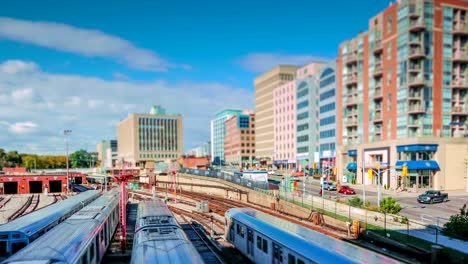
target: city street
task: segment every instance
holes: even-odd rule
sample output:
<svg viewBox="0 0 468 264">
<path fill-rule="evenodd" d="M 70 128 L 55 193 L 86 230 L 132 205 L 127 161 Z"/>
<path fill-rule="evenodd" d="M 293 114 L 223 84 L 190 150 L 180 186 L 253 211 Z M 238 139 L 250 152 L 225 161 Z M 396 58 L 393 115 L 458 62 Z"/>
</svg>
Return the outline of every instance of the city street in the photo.
<svg viewBox="0 0 468 264">
<path fill-rule="evenodd" d="M 406 192 L 402 193 L 396 193 L 389 191 L 382 191 L 381 195 L 381 199 L 388 197 L 394 197 L 402 207 L 400 214 L 414 220 L 435 225 L 439 224 L 441 226 L 448 221 L 450 216 L 459 213 L 459 209 L 465 204 L 468 204 L 468 193 L 457 193 L 453 196 L 449 191 L 449 201 L 445 203 L 427 204 L 421 204 L 417 201 L 416 197 L 424 192 L 410 193 Z M 356 196 L 363 198 L 363 192 L 362 185 L 348 185 L 356 191 L 356 195 L 348 195 L 340 194 L 336 191 L 325 191 L 325 198 L 330 196 L 333 200 L 337 198 L 344 199 L 350 199 Z M 366 186 L 366 201 L 370 201 L 372 205 L 377 205 L 378 197 L 376 187 L 370 186 Z M 312 183 L 306 182 L 305 188 L 306 192 L 310 192 L 314 195 L 319 196 L 320 189 L 321 189 L 319 180 L 312 180 Z M 303 178 L 300 178 L 297 187 L 297 191 L 303 191 Z M 281 177 L 273 176 L 274 180 L 281 180 Z"/>
</svg>

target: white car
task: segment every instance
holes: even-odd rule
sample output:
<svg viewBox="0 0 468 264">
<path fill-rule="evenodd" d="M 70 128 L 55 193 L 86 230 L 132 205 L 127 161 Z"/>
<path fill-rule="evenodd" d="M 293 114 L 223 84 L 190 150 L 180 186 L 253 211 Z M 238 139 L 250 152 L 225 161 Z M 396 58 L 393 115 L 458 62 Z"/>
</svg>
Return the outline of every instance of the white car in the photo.
<svg viewBox="0 0 468 264">
<path fill-rule="evenodd" d="M 269 172 L 268 170 L 268 175 L 275 175 L 276 172 L 274 170 L 270 170 Z"/>
</svg>

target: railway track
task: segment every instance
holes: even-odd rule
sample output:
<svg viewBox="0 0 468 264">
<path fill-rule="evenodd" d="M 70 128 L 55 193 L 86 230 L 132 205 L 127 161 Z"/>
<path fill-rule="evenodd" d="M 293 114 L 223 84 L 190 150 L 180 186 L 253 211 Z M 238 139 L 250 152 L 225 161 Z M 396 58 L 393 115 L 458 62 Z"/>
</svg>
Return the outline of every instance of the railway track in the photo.
<svg viewBox="0 0 468 264">
<path fill-rule="evenodd" d="M 0 209 L 5 207 L 8 202 L 10 202 L 10 201 L 12 197 L 13 196 L 9 196 L 7 197 L 0 197 Z"/>
<path fill-rule="evenodd" d="M 39 204 L 40 200 L 40 196 L 39 194 L 35 194 L 33 195 L 28 197 L 27 201 L 24 203 L 22 207 L 21 207 L 14 213 L 9 217 L 8 216 L 8 221 L 10 221 L 25 215 L 32 212 L 36 210 Z"/>
<path fill-rule="evenodd" d="M 53 194 L 54 200 L 52 204 L 53 204 L 66 199 L 67 198 L 60 194 Z"/>
<path fill-rule="evenodd" d="M 219 249 L 213 244 L 203 231 L 201 226 L 195 222 L 190 223 L 180 224 L 185 233 L 197 250 L 203 259 L 207 264 L 222 264 L 226 263 L 220 255 Z"/>
</svg>

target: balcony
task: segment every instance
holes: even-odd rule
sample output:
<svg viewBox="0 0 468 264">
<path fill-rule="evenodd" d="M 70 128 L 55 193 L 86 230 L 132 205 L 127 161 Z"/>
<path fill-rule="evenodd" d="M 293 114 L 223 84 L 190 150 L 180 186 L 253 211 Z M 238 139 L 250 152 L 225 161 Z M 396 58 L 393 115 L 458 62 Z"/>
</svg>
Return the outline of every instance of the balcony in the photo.
<svg viewBox="0 0 468 264">
<path fill-rule="evenodd" d="M 409 30 L 411 32 L 415 32 L 420 31 L 425 29 L 425 25 L 423 21 L 410 21 Z"/>
<path fill-rule="evenodd" d="M 452 115 L 463 116 L 468 116 L 468 105 L 463 106 L 459 105 L 457 106 L 453 106 L 452 109 Z"/>
<path fill-rule="evenodd" d="M 349 54 L 348 56 L 347 54 L 346 63 L 347 64 L 352 64 L 357 62 L 357 58 L 358 59 L 356 54 Z"/>
<path fill-rule="evenodd" d="M 357 119 L 353 118 L 354 119 L 348 119 L 346 122 L 346 127 L 348 128 L 352 127 L 356 127 L 358 126 L 358 122 Z"/>
<path fill-rule="evenodd" d="M 345 115 L 349 118 L 347 119 L 352 118 L 358 115 L 358 112 L 356 111 L 350 111 Z"/>
<path fill-rule="evenodd" d="M 423 53 L 422 49 L 414 49 L 412 50 L 411 50 L 409 55 L 408 56 L 409 59 L 417 59 L 424 58 L 425 56 L 424 51 Z"/>
<path fill-rule="evenodd" d="M 468 52 L 465 51 L 467 50 L 461 49 L 454 52 L 452 59 L 455 62 L 468 62 Z"/>
<path fill-rule="evenodd" d="M 348 98 L 346 100 L 346 106 L 352 106 L 357 105 L 358 101 L 358 100 L 357 96 L 348 96 Z"/>
<path fill-rule="evenodd" d="M 409 40 L 408 44 L 411 46 L 421 46 L 422 44 L 421 39 L 417 38 L 413 38 Z"/>
<path fill-rule="evenodd" d="M 422 100 L 421 93 L 409 93 L 408 96 L 408 100 L 411 101 L 420 101 Z"/>
<path fill-rule="evenodd" d="M 468 89 L 468 78 L 466 78 L 464 79 L 452 80 L 452 89 Z"/>
<path fill-rule="evenodd" d="M 375 123 L 382 123 L 383 121 L 382 114 L 379 112 L 375 114 L 373 121 Z"/>
<path fill-rule="evenodd" d="M 409 69 L 408 70 L 409 73 L 420 73 L 422 69 L 422 67 L 418 64 L 413 64 L 415 65 L 410 65 Z"/>
<path fill-rule="evenodd" d="M 379 100 L 382 99 L 383 95 L 382 89 L 379 87 L 380 88 L 376 88 L 374 91 L 374 95 L 373 99 L 375 100 Z"/>
<path fill-rule="evenodd" d="M 380 127 L 376 127 L 374 131 L 374 135 L 376 136 L 380 136 L 382 133 L 382 128 Z"/>
<path fill-rule="evenodd" d="M 357 76 L 353 74 L 348 74 L 346 80 L 346 84 L 347 86 L 351 86 L 357 84 L 358 80 Z"/>
<path fill-rule="evenodd" d="M 420 17 L 421 11 L 420 9 L 416 10 L 415 8 L 411 9 L 411 7 L 408 12 L 408 16 L 411 18 L 416 18 Z"/>
<path fill-rule="evenodd" d="M 417 87 L 424 86 L 425 83 L 423 78 L 421 77 L 417 77 L 415 78 L 410 78 L 408 81 L 408 87 Z"/>
<path fill-rule="evenodd" d="M 420 128 L 422 126 L 422 122 L 418 120 L 412 120 L 414 121 L 410 121 L 408 124 L 408 128 Z"/>
<path fill-rule="evenodd" d="M 376 63 L 374 68 L 373 75 L 374 77 L 378 77 L 382 76 L 383 72 L 382 67 L 382 63 Z"/>
<path fill-rule="evenodd" d="M 374 54 L 378 54 L 382 52 L 383 50 L 383 48 L 381 40 L 377 40 L 376 42 L 375 40 L 373 51 Z"/>
<path fill-rule="evenodd" d="M 421 114 L 425 113 L 425 109 L 420 105 L 410 105 L 409 110 L 408 108 L 408 113 L 411 114 Z"/>
<path fill-rule="evenodd" d="M 452 34 L 457 35 L 468 35 L 468 26 L 465 22 L 461 22 L 457 21 L 454 25 L 453 29 L 452 30 Z"/>
</svg>

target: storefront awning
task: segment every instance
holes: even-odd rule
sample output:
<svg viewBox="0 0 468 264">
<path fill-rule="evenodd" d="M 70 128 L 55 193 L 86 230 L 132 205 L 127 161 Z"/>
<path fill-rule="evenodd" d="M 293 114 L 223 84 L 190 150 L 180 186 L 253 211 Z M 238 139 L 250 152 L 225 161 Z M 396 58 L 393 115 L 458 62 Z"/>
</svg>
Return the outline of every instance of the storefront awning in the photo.
<svg viewBox="0 0 468 264">
<path fill-rule="evenodd" d="M 406 166 L 407 166 L 409 170 L 440 170 L 440 168 L 437 162 L 438 161 L 430 160 L 420 160 L 416 161 L 397 161 L 396 164 L 397 167 Z"/>
<path fill-rule="evenodd" d="M 348 163 L 346 168 L 348 169 L 346 170 L 357 170 L 357 163 L 355 162 L 352 162 Z"/>
<path fill-rule="evenodd" d="M 353 150 L 348 150 L 348 156 L 357 156 L 357 150 L 355 149 Z"/>
</svg>

